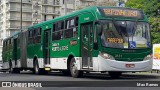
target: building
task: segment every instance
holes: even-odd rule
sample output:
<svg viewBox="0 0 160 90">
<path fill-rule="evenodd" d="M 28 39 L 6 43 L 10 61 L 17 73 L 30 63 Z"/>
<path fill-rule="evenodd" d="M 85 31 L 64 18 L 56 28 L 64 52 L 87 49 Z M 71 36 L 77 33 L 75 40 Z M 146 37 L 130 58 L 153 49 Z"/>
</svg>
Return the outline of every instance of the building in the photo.
<svg viewBox="0 0 160 90">
<path fill-rule="evenodd" d="M 15 33 L 20 31 L 21 27 L 21 19 L 22 21 L 22 30 L 26 30 L 27 27 L 35 24 L 41 22 L 60 16 L 60 12 L 61 2 L 60 0 L 22 0 L 22 2 L 21 4 L 21 0 L 0 0 L 0 58 L 1 56 L 2 49 L 3 39 Z M 21 11 L 21 5 L 22 7 L 22 14 Z M 22 20 L 21 17 L 21 13 L 22 15 Z M 1 57 L 0 59 L 1 61 Z"/>
<path fill-rule="evenodd" d="M 96 2 L 96 0 L 63 0 L 62 3 L 61 11 L 61 15 L 63 15 L 67 14 L 71 12 L 73 12 L 82 8 L 89 6 L 93 6 Z"/>
<path fill-rule="evenodd" d="M 27 27 L 44 21 L 52 19 L 61 15 L 64 15 L 79 9 L 89 6 L 97 5 L 104 0 L 0 0 L 0 59 L 1 61 L 1 56 L 3 41 L 3 39 L 15 33 L 20 31 L 22 25 L 22 30 L 26 30 Z M 112 0 L 106 0 L 104 1 L 113 2 L 113 0 Z M 21 14 L 21 10 L 22 8 L 22 12 Z M 22 23 L 21 22 L 22 19 Z"/>
<path fill-rule="evenodd" d="M 61 11 L 61 15 L 64 15 L 77 10 L 90 6 L 107 6 L 105 5 L 110 6 L 116 6 L 116 4 L 120 1 L 118 0 L 63 0 L 62 3 Z"/>
</svg>

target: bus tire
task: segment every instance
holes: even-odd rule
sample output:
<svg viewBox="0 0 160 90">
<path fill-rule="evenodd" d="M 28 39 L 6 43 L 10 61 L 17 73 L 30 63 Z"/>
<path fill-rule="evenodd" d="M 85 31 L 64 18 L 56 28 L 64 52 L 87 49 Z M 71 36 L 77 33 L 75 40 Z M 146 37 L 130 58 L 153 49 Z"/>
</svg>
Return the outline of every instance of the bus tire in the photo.
<svg viewBox="0 0 160 90">
<path fill-rule="evenodd" d="M 12 74 L 13 73 L 20 73 L 20 70 L 17 68 L 13 68 Z"/>
<path fill-rule="evenodd" d="M 113 71 L 109 72 L 110 77 L 115 79 L 119 78 L 122 74 L 122 72 L 111 72 Z"/>
<path fill-rule="evenodd" d="M 34 74 L 41 75 L 47 74 L 49 73 L 42 68 L 39 68 L 38 62 L 36 60 L 34 63 L 34 67 L 33 72 Z"/>
<path fill-rule="evenodd" d="M 71 76 L 75 78 L 82 77 L 83 75 L 83 71 L 77 70 L 77 68 L 75 64 L 75 58 L 72 58 L 70 62 L 70 70 Z"/>
<path fill-rule="evenodd" d="M 37 74 L 41 74 L 40 73 L 39 69 L 40 71 L 38 64 L 37 60 L 36 62 L 35 60 L 34 65 L 33 73 L 39 75 Z"/>
<path fill-rule="evenodd" d="M 9 72 L 12 73 L 13 71 L 12 63 L 13 62 L 9 61 Z"/>
</svg>

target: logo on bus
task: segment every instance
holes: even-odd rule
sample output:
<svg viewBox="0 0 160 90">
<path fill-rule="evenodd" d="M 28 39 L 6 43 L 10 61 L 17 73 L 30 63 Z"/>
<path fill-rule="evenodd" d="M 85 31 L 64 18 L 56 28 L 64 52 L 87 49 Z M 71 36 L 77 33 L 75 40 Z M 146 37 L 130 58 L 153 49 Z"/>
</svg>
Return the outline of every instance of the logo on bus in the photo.
<svg viewBox="0 0 160 90">
<path fill-rule="evenodd" d="M 68 50 L 68 45 L 64 46 L 59 46 L 59 43 L 54 43 L 52 44 L 53 48 L 52 46 L 52 51 L 64 51 Z"/>
<path fill-rule="evenodd" d="M 83 19 L 85 20 L 89 20 L 91 18 L 88 17 L 86 18 Z"/>
<path fill-rule="evenodd" d="M 71 42 L 70 40 L 70 45 L 77 45 L 77 41 L 76 40 L 72 40 Z"/>
</svg>

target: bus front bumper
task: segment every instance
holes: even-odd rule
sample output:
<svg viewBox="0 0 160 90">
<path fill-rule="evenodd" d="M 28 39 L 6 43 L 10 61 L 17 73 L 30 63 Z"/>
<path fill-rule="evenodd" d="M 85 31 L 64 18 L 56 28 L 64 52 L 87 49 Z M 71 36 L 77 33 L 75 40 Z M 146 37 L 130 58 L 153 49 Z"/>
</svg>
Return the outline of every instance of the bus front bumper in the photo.
<svg viewBox="0 0 160 90">
<path fill-rule="evenodd" d="M 99 55 L 98 56 L 98 62 L 99 66 L 98 64 L 98 70 L 101 71 L 151 71 L 152 69 L 152 60 L 148 60 L 136 62 L 131 62 L 123 61 L 119 61 L 113 60 L 105 59 Z"/>
</svg>

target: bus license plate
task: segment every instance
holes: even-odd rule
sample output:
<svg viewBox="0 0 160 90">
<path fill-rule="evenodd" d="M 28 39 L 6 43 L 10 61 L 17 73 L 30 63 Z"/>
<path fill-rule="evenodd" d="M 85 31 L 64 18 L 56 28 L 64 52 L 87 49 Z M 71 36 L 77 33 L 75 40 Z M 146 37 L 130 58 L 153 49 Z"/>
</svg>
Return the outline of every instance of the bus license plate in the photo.
<svg viewBox="0 0 160 90">
<path fill-rule="evenodd" d="M 126 64 L 126 66 L 125 64 L 126 68 L 134 68 L 135 66 L 135 64 Z"/>
</svg>

